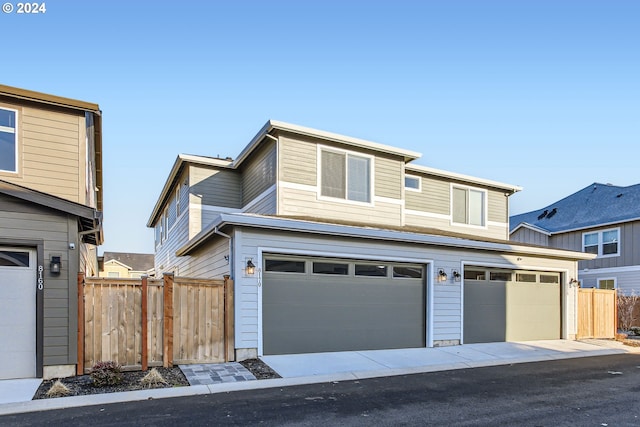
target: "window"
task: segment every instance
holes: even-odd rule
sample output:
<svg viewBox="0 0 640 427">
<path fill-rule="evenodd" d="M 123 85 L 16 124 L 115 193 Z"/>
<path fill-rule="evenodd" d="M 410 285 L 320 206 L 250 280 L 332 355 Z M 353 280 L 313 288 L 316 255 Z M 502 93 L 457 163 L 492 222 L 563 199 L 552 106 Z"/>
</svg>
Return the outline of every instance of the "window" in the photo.
<svg viewBox="0 0 640 427">
<path fill-rule="evenodd" d="M 485 191 L 468 188 L 452 187 L 452 219 L 453 223 L 464 224 L 476 226 L 485 226 Z"/>
<path fill-rule="evenodd" d="M 348 274 L 348 264 L 344 263 L 318 262 L 313 262 L 313 273 L 318 274 L 346 275 Z"/>
<path fill-rule="evenodd" d="M 321 159 L 320 166 L 320 176 L 321 196 L 369 203 L 371 200 L 371 158 L 357 155 L 345 152 L 332 151 L 321 149 L 320 154 Z"/>
<path fill-rule="evenodd" d="M 486 274 L 484 270 L 465 269 L 464 272 L 464 279 L 467 280 L 482 280 L 482 281 L 486 280 Z"/>
<path fill-rule="evenodd" d="M 559 282 L 559 275 L 542 274 L 540 276 L 540 283 L 545 283 L 558 284 Z"/>
<path fill-rule="evenodd" d="M 586 233 L 583 234 L 583 252 L 595 254 L 600 257 L 615 256 L 619 256 L 619 240 L 620 228 L 605 230 L 596 232 Z"/>
<path fill-rule="evenodd" d="M 111 278 L 118 278 L 120 277 L 120 273 L 118 272 L 108 272 L 108 277 Z"/>
<path fill-rule="evenodd" d="M 423 268 L 420 266 L 393 266 L 393 278 L 412 278 L 421 279 L 423 276 Z"/>
<path fill-rule="evenodd" d="M 7 267 L 29 267 L 29 252 L 19 251 L 14 251 L 2 250 L 0 253 L 0 266 Z"/>
<path fill-rule="evenodd" d="M 155 242 L 156 248 L 161 242 L 161 233 L 162 229 L 161 225 L 161 221 L 157 223 L 155 227 Z"/>
<path fill-rule="evenodd" d="M 536 274 L 530 273 L 516 273 L 516 281 L 518 282 L 535 283 L 537 278 Z"/>
<path fill-rule="evenodd" d="M 366 264 L 355 264 L 355 275 L 358 276 L 386 277 L 388 269 L 387 266 L 382 265 Z"/>
<path fill-rule="evenodd" d="M 305 273 L 305 261 L 283 260 L 276 260 L 266 259 L 265 262 L 265 270 L 271 272 L 276 272 L 299 273 Z"/>
<path fill-rule="evenodd" d="M 611 290 L 615 289 L 615 279 L 599 279 L 598 282 L 598 288 L 601 289 L 606 289 Z"/>
<path fill-rule="evenodd" d="M 419 176 L 405 175 L 405 189 L 408 190 L 413 191 L 417 191 L 417 192 L 421 191 L 421 179 Z"/>
<path fill-rule="evenodd" d="M 189 188 L 188 187 L 188 178 L 185 179 L 176 190 L 176 215 L 179 216 L 187 209 Z"/>
<path fill-rule="evenodd" d="M 512 274 L 508 272 L 490 272 L 490 280 L 493 281 L 511 281 L 512 279 Z"/>
<path fill-rule="evenodd" d="M 17 172 L 17 111 L 1 108 L 0 109 L 0 171 L 11 172 Z"/>
</svg>

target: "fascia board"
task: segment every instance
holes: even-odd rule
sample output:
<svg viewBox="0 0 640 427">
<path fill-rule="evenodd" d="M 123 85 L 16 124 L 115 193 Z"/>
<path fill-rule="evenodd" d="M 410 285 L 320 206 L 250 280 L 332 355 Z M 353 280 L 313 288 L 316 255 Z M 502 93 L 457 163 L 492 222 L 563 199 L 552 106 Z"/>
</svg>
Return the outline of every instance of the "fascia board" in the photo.
<svg viewBox="0 0 640 427">
<path fill-rule="evenodd" d="M 484 185 L 492 187 L 510 191 L 512 194 L 523 190 L 523 188 L 519 186 L 481 178 L 471 176 L 424 166 L 418 165 L 410 165 L 406 165 L 405 170 L 409 171 L 422 173 L 448 178 L 452 178 L 467 182 Z"/>
</svg>

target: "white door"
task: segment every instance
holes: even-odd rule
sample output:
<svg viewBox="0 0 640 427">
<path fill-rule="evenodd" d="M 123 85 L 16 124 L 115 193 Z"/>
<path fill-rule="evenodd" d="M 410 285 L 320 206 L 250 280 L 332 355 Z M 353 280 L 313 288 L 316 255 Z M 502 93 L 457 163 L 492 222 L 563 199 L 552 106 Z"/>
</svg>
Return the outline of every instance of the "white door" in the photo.
<svg viewBox="0 0 640 427">
<path fill-rule="evenodd" d="M 36 259 L 35 251 L 29 249 L 0 247 L 0 344 L 0 379 L 21 378 L 32 378 L 36 376 Z"/>
</svg>

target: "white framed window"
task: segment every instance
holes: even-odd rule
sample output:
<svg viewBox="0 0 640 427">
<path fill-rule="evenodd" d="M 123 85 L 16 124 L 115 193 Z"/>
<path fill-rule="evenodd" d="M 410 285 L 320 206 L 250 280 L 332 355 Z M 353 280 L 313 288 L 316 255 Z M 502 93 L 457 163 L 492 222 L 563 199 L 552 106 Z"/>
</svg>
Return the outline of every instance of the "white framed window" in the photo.
<svg viewBox="0 0 640 427">
<path fill-rule="evenodd" d="M 406 190 L 410 191 L 421 192 L 422 188 L 422 181 L 420 176 L 409 175 L 405 175 L 405 181 L 404 185 Z"/>
<path fill-rule="evenodd" d="M 583 252 L 595 254 L 599 257 L 611 257 L 620 255 L 620 228 L 613 228 L 615 229 L 599 230 L 601 231 L 583 233 Z"/>
<path fill-rule="evenodd" d="M 611 290 L 616 289 L 616 278 L 599 278 L 597 282 L 598 282 L 598 288 L 600 289 L 604 289 Z"/>
<path fill-rule="evenodd" d="M 159 246 L 161 242 L 162 226 L 162 221 L 160 221 L 156 224 L 155 229 L 155 246 L 157 247 Z"/>
<path fill-rule="evenodd" d="M 481 227 L 486 227 L 487 207 L 487 190 L 452 185 L 451 190 L 451 201 L 452 223 L 466 225 Z"/>
<path fill-rule="evenodd" d="M 118 278 L 120 277 L 120 273 L 118 272 L 108 272 L 108 277 L 111 278 Z"/>
<path fill-rule="evenodd" d="M 324 147 L 319 147 L 319 164 L 318 173 L 320 192 L 321 197 L 346 200 L 355 202 L 372 203 L 372 179 L 373 157 L 358 153 Z"/>
<path fill-rule="evenodd" d="M 18 111 L 5 108 L 0 108 L 0 172 L 9 172 L 14 173 L 18 172 L 18 129 L 17 125 Z"/>
</svg>

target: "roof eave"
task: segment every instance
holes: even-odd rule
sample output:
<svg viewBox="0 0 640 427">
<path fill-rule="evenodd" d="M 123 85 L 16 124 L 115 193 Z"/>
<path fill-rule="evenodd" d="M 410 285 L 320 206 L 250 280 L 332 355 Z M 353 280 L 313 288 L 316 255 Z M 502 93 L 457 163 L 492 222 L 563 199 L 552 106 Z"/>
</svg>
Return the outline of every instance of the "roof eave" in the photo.
<svg viewBox="0 0 640 427">
<path fill-rule="evenodd" d="M 88 102 L 69 98 L 62 97 L 24 89 L 3 85 L 0 84 L 0 96 L 6 96 L 29 101 L 84 111 L 88 111 L 101 114 L 98 104 Z"/>
<path fill-rule="evenodd" d="M 408 164 L 405 168 L 406 170 L 423 173 L 448 178 L 452 178 L 464 181 L 496 188 L 509 191 L 512 194 L 523 190 L 523 188 L 519 186 L 500 182 L 466 175 L 425 166 Z"/>
</svg>

